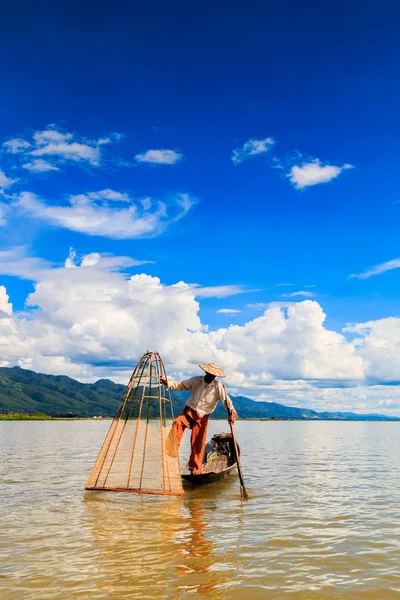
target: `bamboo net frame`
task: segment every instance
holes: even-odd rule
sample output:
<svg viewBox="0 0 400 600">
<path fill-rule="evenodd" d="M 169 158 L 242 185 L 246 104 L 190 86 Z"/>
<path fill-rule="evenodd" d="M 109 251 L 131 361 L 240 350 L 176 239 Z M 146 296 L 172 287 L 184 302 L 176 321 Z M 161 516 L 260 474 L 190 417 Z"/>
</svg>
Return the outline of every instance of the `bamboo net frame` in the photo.
<svg viewBox="0 0 400 600">
<path fill-rule="evenodd" d="M 167 378 L 164 364 L 158 352 L 146 352 L 139 360 L 122 397 L 115 415 L 88 480 L 85 489 L 90 490 L 118 491 L 148 494 L 179 496 L 183 495 L 181 472 L 175 435 L 166 433 L 174 419 L 172 403 L 168 388 L 160 383 L 160 377 Z"/>
</svg>

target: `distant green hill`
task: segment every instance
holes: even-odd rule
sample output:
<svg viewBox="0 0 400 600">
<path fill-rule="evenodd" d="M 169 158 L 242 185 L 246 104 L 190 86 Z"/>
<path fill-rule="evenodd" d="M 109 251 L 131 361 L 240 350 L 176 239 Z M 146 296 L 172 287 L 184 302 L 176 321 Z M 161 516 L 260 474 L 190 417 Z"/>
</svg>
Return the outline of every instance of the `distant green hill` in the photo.
<svg viewBox="0 0 400 600">
<path fill-rule="evenodd" d="M 8 368 L 2 367 L 0 371 L 0 412 L 40 413 L 58 417 L 90 417 L 94 415 L 113 416 L 125 387 L 106 379 L 102 379 L 92 384 L 84 384 L 66 376 L 57 376 L 40 374 L 17 367 Z M 258 402 L 242 396 L 232 398 L 240 418 L 306 419 L 363 420 L 371 419 L 378 420 L 399 420 L 395 418 L 378 415 L 358 415 L 354 413 L 320 413 L 307 409 L 291 407 L 271 402 Z M 172 392 L 175 415 L 179 414 L 185 403 L 188 392 Z M 212 416 L 216 418 L 224 418 L 227 414 L 220 403 Z"/>
</svg>

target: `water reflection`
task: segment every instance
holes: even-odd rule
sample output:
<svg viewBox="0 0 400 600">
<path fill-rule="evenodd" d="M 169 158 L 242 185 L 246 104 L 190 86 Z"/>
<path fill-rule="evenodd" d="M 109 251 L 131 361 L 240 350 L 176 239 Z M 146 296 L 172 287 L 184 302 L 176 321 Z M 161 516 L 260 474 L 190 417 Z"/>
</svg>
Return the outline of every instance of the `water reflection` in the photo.
<svg viewBox="0 0 400 600">
<path fill-rule="evenodd" d="M 218 501 L 194 491 L 188 491 L 184 498 L 156 498 L 130 494 L 99 492 L 86 492 L 84 498 L 84 519 L 89 527 L 97 553 L 96 568 L 102 576 L 98 584 L 101 591 L 106 593 L 108 598 L 128 598 L 183 597 L 188 593 L 196 593 L 206 597 L 219 597 L 232 579 L 237 567 L 232 559 L 231 552 L 224 552 L 224 544 L 220 545 L 211 539 L 212 515 Z"/>
<path fill-rule="evenodd" d="M 219 597 L 232 579 L 237 567 L 234 563 L 230 552 L 224 553 L 222 546 L 210 539 L 210 530 L 213 526 L 212 515 L 214 513 L 205 497 L 198 497 L 195 492 L 189 493 L 183 504 L 184 512 L 186 516 L 182 522 L 181 536 L 174 539 L 177 556 L 176 572 L 179 577 L 179 586 L 176 586 L 174 591 L 182 590 L 186 592 L 197 593 L 205 597 Z"/>
<path fill-rule="evenodd" d="M 111 600 L 134 598 L 208 598 L 239 599 L 290 598 L 296 600 L 344 599 L 359 600 L 400 598 L 400 526 L 398 516 L 400 504 L 400 483 L 399 424 L 393 423 L 238 422 L 237 429 L 242 448 L 244 475 L 252 499 L 242 505 L 236 478 L 197 489 L 186 489 L 184 498 L 167 498 L 105 492 L 83 492 L 83 487 L 105 435 L 108 422 L 0 423 L 0 600 Z M 220 422 L 210 422 L 210 435 L 221 430 Z M 188 438 L 184 441 L 182 459 L 190 452 Z"/>
</svg>

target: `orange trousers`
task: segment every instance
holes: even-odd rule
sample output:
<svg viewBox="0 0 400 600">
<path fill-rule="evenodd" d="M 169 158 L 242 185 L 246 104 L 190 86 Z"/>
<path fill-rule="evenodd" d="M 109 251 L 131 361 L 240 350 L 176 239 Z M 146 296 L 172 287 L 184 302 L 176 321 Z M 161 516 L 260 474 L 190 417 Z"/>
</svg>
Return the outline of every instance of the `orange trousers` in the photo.
<svg viewBox="0 0 400 600">
<path fill-rule="evenodd" d="M 184 411 L 179 415 L 175 421 L 175 428 L 177 447 L 179 448 L 185 429 L 187 428 L 191 429 L 191 453 L 189 461 L 189 469 L 191 469 L 193 474 L 202 474 L 202 464 L 206 440 L 209 416 L 199 417 L 195 411 L 189 407 L 185 407 Z"/>
</svg>

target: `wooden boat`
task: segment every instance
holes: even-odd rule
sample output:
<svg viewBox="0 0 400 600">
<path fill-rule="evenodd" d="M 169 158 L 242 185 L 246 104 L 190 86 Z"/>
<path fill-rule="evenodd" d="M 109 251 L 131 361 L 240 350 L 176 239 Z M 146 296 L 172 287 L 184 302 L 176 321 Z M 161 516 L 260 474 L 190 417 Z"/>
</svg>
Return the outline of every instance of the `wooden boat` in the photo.
<svg viewBox="0 0 400 600">
<path fill-rule="evenodd" d="M 203 470 L 201 474 L 197 475 L 192 475 L 187 463 L 182 470 L 182 479 L 193 484 L 200 484 L 211 483 L 226 478 L 237 466 L 233 442 L 232 435 L 227 433 L 215 434 L 210 441 L 206 444 L 203 461 Z M 238 446 L 239 457 L 240 455 L 240 450 Z"/>
</svg>

